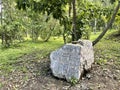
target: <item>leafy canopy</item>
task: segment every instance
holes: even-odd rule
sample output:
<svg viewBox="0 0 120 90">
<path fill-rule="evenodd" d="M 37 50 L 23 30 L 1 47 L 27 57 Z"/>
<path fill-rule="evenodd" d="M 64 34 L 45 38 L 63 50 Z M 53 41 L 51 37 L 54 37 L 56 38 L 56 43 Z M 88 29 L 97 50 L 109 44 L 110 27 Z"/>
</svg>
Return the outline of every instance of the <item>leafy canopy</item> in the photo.
<svg viewBox="0 0 120 90">
<path fill-rule="evenodd" d="M 52 14 L 55 19 L 59 19 L 63 18 L 63 13 L 65 12 L 64 8 L 69 1 L 70 0 L 16 0 L 17 4 L 17 7 L 20 9 L 27 10 L 25 9 L 29 8 L 34 11 L 36 12 L 47 13 L 48 15 Z"/>
</svg>

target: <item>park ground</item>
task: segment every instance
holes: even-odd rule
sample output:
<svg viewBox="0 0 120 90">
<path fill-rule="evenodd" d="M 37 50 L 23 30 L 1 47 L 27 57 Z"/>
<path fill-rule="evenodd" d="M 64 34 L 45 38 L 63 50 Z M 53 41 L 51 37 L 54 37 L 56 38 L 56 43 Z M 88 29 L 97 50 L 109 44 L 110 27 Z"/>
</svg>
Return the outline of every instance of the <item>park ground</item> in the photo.
<svg viewBox="0 0 120 90">
<path fill-rule="evenodd" d="M 48 42 L 44 42 L 40 41 L 34 43 L 30 41 L 28 41 L 12 46 L 11 47 L 6 49 L 1 46 L 0 47 L 0 90 L 120 90 L 120 35 L 114 34 L 110 34 L 114 32 L 113 31 L 109 31 L 109 33 L 94 47 L 95 57 L 95 62 L 92 67 L 91 71 L 89 72 L 75 85 L 68 83 L 64 80 L 63 80 L 53 77 L 51 71 L 49 67 L 50 63 L 49 56 L 50 52 L 62 46 L 63 42 L 61 38 L 51 38 Z M 99 33 L 96 34 L 92 34 L 91 40 L 93 40 L 97 37 Z"/>
</svg>

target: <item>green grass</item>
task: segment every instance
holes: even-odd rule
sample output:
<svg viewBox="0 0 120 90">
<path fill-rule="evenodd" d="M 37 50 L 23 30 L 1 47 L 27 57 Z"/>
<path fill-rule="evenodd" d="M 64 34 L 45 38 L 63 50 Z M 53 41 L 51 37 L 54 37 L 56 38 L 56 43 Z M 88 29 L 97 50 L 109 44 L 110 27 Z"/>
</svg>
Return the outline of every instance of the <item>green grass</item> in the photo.
<svg viewBox="0 0 120 90">
<path fill-rule="evenodd" d="M 111 60 L 111 59 L 115 60 L 119 60 L 120 62 L 120 43 L 109 40 L 103 40 L 99 42 L 100 43 L 96 45 L 95 48 L 96 60 L 101 60 L 102 58 L 103 62 L 105 60 Z"/>
<path fill-rule="evenodd" d="M 90 38 L 91 41 L 95 40 L 101 33 L 102 32 L 96 32 L 96 33 L 95 35 L 92 31 Z M 117 31 L 113 30 L 109 30 L 104 37 L 105 37 Z"/>
<path fill-rule="evenodd" d="M 12 63 L 13 63 L 17 62 L 17 58 L 20 58 L 18 57 L 25 55 L 23 54 L 28 54 L 39 51 L 43 52 L 37 55 L 38 58 L 42 58 L 49 54 L 50 52 L 54 50 L 63 45 L 63 41 L 62 38 L 57 38 L 56 40 L 52 39 L 47 42 L 38 41 L 38 42 L 27 41 L 15 46 L 11 46 L 10 48 L 3 48 L 0 44 L 0 72 L 1 70 L 4 71 L 6 73 L 7 73 L 11 72 L 14 68 L 13 69 Z"/>
<path fill-rule="evenodd" d="M 113 60 L 115 63 L 120 65 L 120 42 L 118 38 L 120 38 L 120 36 L 118 37 L 113 36 L 118 33 L 117 32 L 117 31 L 112 30 L 112 31 L 107 32 L 107 33 L 99 43 L 95 45 L 94 49 L 95 51 L 95 60 L 98 64 L 102 65 L 100 64 L 104 64 L 111 60 Z M 93 40 L 95 36 L 93 34 L 92 38 Z"/>
<path fill-rule="evenodd" d="M 96 32 L 96 33 L 95 35 L 92 31 L 90 38 L 91 42 L 92 41 L 96 39 L 96 37 L 98 37 L 101 32 Z"/>
<path fill-rule="evenodd" d="M 9 48 L 2 48 L 1 44 L 0 47 L 0 72 L 1 74 L 5 73 L 3 74 L 8 74 L 13 71 L 15 67 L 11 64 L 18 62 L 18 58 L 26 54 L 31 54 L 35 52 L 42 52 L 35 55 L 37 56 L 35 57 L 39 58 L 43 58 L 47 56 L 48 56 L 49 53 L 54 50 L 58 48 L 63 45 L 63 41 L 62 38 L 55 38 L 55 41 L 53 38 L 51 39 L 47 42 L 38 41 L 38 42 L 27 41 L 19 44 L 20 45 L 12 46 Z M 119 42 L 115 40 L 114 40 L 117 37 L 112 37 L 115 38 L 113 39 L 110 39 L 109 36 L 110 34 L 114 32 L 115 31 L 109 31 L 101 41 L 100 39 L 100 41 L 97 45 L 96 44 L 94 48 L 95 52 L 95 61 L 99 64 L 103 64 L 112 59 L 117 61 L 115 62 L 120 65 L 120 42 Z M 92 42 L 101 32 L 98 32 L 95 34 L 92 33 L 91 38 Z M 22 67 L 24 68 L 19 68 L 21 69 L 25 72 L 26 72 L 26 68 Z"/>
</svg>

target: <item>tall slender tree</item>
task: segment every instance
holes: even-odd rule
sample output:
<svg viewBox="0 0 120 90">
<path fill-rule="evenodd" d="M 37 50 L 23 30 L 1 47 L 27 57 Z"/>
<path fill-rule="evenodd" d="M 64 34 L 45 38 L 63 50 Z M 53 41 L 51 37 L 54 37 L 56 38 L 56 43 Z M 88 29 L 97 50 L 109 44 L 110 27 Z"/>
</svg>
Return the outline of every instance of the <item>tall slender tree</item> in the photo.
<svg viewBox="0 0 120 90">
<path fill-rule="evenodd" d="M 3 10 L 2 0 L 1 1 L 0 3 L 1 9 L 1 27 L 3 23 L 3 19 L 2 21 L 3 17 L 3 13 L 2 12 L 3 12 L 2 8 Z M 4 32 L 1 32 L 1 33 L 2 45 L 3 43 L 3 38 L 4 40 L 3 33 Z"/>
<path fill-rule="evenodd" d="M 76 0 L 74 0 L 72 1 L 73 9 L 73 28 L 72 37 L 72 41 L 76 41 L 77 39 L 76 24 Z"/>
<path fill-rule="evenodd" d="M 107 27 L 105 27 L 103 31 L 93 42 L 93 46 L 99 42 L 109 29 L 112 25 L 119 10 L 120 6 L 120 1 L 119 1 L 117 6 L 116 7 L 112 16 L 110 20 L 107 25 Z"/>
</svg>

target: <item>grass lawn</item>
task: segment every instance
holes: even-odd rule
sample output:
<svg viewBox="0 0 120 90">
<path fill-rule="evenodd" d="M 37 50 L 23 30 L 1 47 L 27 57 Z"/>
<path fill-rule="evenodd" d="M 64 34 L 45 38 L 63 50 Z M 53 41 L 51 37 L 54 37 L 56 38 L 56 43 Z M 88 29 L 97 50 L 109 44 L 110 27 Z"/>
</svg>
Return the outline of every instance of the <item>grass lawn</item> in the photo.
<svg viewBox="0 0 120 90">
<path fill-rule="evenodd" d="M 102 32 L 96 32 L 96 33 L 95 35 L 92 31 L 90 38 L 91 41 L 95 40 L 97 36 L 98 37 L 101 33 Z M 106 37 L 111 34 L 117 32 L 114 30 L 109 30 L 104 37 Z"/>
<path fill-rule="evenodd" d="M 63 45 L 63 41 L 62 38 L 56 38 L 56 40 L 52 39 L 47 42 L 38 41 L 38 42 L 27 41 L 19 44 L 20 45 L 14 46 L 9 47 L 11 48 L 2 48 L 1 44 L 0 47 L 0 72 L 2 75 L 4 71 L 5 74 L 7 74 L 13 70 L 15 68 L 10 64 L 18 62 L 17 59 L 22 56 L 26 54 L 30 54 L 30 53 L 42 51 L 42 53 L 37 55 L 37 58 L 42 58 L 46 56 L 52 51 Z"/>
<path fill-rule="evenodd" d="M 109 40 L 103 40 L 98 43 L 100 44 L 98 44 L 94 47 L 95 53 L 95 59 L 98 64 L 105 64 L 107 61 L 112 60 L 116 61 L 116 64 L 117 62 L 120 66 L 120 43 L 115 41 Z"/>
<path fill-rule="evenodd" d="M 99 43 L 98 41 L 98 45 L 97 43 L 94 48 L 95 52 L 95 61 L 100 64 L 105 64 L 107 61 L 113 59 L 111 60 L 116 60 L 116 62 L 120 64 L 120 41 L 119 40 L 120 36 L 118 37 L 114 37 L 112 33 L 116 34 L 117 32 L 118 31 L 110 30 L 112 31 L 108 31 L 105 36 L 104 36 L 102 40 L 101 39 Z M 95 38 L 101 33 L 99 32 L 98 32 L 95 34 L 92 33 L 90 40 L 91 38 L 91 41 L 95 40 Z"/>
</svg>

